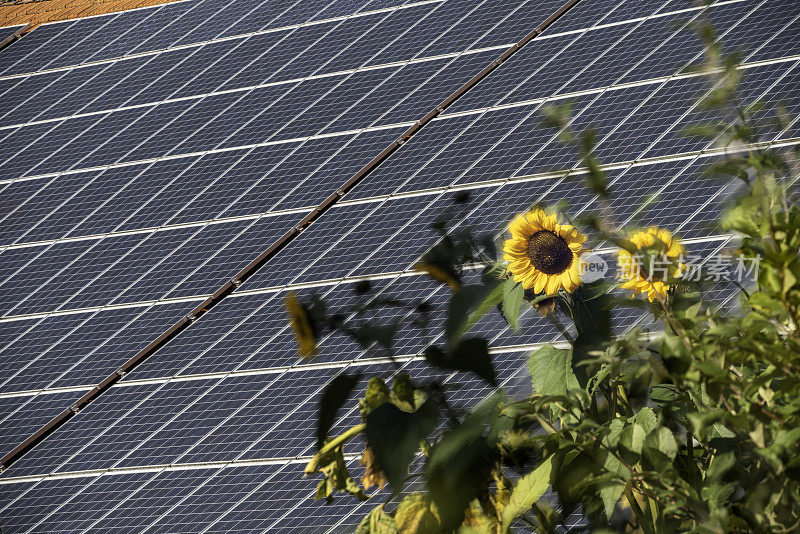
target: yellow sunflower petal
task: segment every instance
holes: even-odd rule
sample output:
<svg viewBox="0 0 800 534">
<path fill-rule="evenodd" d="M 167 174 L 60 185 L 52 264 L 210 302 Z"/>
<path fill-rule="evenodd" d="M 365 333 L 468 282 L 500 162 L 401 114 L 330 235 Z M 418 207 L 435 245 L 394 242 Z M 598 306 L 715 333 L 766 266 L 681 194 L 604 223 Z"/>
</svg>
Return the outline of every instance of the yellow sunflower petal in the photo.
<svg viewBox="0 0 800 534">
<path fill-rule="evenodd" d="M 556 294 L 559 288 L 560 284 L 560 277 L 556 276 L 550 276 L 547 280 L 545 290 L 548 296 L 552 296 Z"/>
</svg>

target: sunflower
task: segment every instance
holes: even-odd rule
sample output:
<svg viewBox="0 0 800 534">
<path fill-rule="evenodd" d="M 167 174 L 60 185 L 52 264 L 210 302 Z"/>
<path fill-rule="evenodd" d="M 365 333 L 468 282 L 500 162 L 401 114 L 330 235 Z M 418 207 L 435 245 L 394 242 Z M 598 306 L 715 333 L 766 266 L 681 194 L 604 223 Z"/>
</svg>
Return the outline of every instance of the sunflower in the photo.
<svg viewBox="0 0 800 534">
<path fill-rule="evenodd" d="M 544 292 L 549 296 L 555 295 L 561 288 L 571 293 L 581 285 L 579 258 L 587 237 L 580 233 L 572 226 L 558 224 L 556 215 L 547 215 L 542 209 L 534 209 L 516 217 L 508 227 L 512 237 L 504 242 L 504 258 L 509 262 L 508 269 L 514 276 L 515 281 L 522 283 L 524 289 L 531 289 L 538 294 Z"/>
<path fill-rule="evenodd" d="M 290 323 L 294 331 L 297 342 L 300 355 L 304 358 L 309 358 L 315 355 L 317 351 L 316 337 L 309 312 L 300 302 L 294 292 L 289 292 L 286 298 L 285 305 L 290 319 Z"/>
<path fill-rule="evenodd" d="M 677 260 L 684 255 L 685 250 L 680 241 L 667 230 L 656 227 L 652 227 L 634 234 L 629 239 L 636 249 L 638 255 L 649 255 L 652 261 L 659 261 L 663 267 L 655 268 L 655 263 L 643 272 L 640 261 L 627 250 L 621 250 L 618 254 L 618 259 L 621 277 L 627 280 L 620 287 L 633 290 L 634 296 L 645 293 L 650 301 L 665 299 L 668 292 L 673 286 L 663 280 L 665 274 L 670 278 L 679 278 L 685 271 L 686 265 Z"/>
</svg>

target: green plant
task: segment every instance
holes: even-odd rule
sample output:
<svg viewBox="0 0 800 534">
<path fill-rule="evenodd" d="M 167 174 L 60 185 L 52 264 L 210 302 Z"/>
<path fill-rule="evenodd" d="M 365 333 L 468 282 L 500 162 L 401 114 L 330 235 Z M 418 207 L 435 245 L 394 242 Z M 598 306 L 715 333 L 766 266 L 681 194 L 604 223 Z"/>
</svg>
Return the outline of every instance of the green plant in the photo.
<svg viewBox="0 0 800 534">
<path fill-rule="evenodd" d="M 569 106 L 547 109 L 546 122 L 560 128 L 562 140 L 580 152 L 588 188 L 597 195 L 602 209 L 573 223 L 591 229 L 599 240 L 616 245 L 624 257 L 640 259 L 639 271 L 627 274 L 626 288 L 637 288 L 649 298 L 637 299 L 611 281 L 561 285 L 556 293 L 542 283 L 536 294 L 529 265 L 514 269 L 515 254 L 498 257 L 496 244 L 467 232 L 449 233 L 441 223 L 442 241 L 419 262 L 417 268 L 452 288 L 442 345 L 428 347 L 423 354 L 428 364 L 438 369 L 473 373 L 492 386 L 498 386 L 487 340 L 470 335 L 470 329 L 486 314 L 498 310 L 515 329 L 522 309 L 536 307 L 562 330 L 569 344 L 544 346 L 527 356 L 534 395 L 512 400 L 501 389 L 463 415 L 449 405 L 446 390 L 439 382 L 415 383 L 408 374 L 397 374 L 390 389 L 383 380 L 373 377 L 359 403 L 362 422 L 335 438 L 327 438 L 336 414 L 357 386 L 358 377 L 341 375 L 325 391 L 320 406 L 319 451 L 305 472 L 322 474 L 317 497 L 330 499 L 338 489 L 366 499 L 365 489 L 389 483 L 391 495 L 364 518 L 357 532 L 506 532 L 512 527 L 555 533 L 567 515 L 578 509 L 592 530 L 654 533 L 673 532 L 795 532 L 800 530 L 800 211 L 791 198 L 790 185 L 798 173 L 797 150 L 754 149 L 763 109 L 757 105 L 741 106 L 736 90 L 740 75 L 735 57 L 722 54 L 708 25 L 698 28 L 708 45 L 707 62 L 695 68 L 711 77 L 715 88 L 699 104 L 720 111 L 728 120 L 694 126 L 689 133 L 737 149 L 707 169 L 710 174 L 739 178 L 743 185 L 720 222 L 721 228 L 738 236 L 738 258 L 758 264 L 758 273 L 747 288 L 740 284 L 738 305 L 721 310 L 703 295 L 704 284 L 688 281 L 680 241 L 668 232 L 620 227 L 607 203 L 613 192 L 594 153 L 596 133 L 569 130 Z M 302 305 L 293 299 L 290 306 L 308 333 L 327 328 L 345 331 L 365 347 L 390 347 L 398 324 L 350 326 L 339 317 L 328 318 L 319 302 Z M 612 314 L 626 306 L 642 308 L 656 328 L 619 333 L 613 329 Z M 351 478 L 342 455 L 345 442 L 362 435 L 366 470 L 361 486 Z M 463 285 L 464 268 L 484 264 L 481 285 Z M 422 480 L 422 491 L 403 493 L 409 478 Z M 538 226 L 511 239 L 532 239 L 542 229 Z M 650 276 L 660 264 L 660 276 Z"/>
</svg>

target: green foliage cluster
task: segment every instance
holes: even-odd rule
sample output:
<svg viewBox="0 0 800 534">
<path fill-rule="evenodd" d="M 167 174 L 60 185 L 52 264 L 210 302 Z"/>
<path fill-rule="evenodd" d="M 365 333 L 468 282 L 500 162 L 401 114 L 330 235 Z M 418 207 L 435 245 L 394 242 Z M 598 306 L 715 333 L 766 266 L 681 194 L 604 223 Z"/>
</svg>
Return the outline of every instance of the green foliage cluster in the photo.
<svg viewBox="0 0 800 534">
<path fill-rule="evenodd" d="M 534 306 L 562 329 L 566 343 L 541 347 L 527 357 L 533 395 L 512 400 L 500 389 L 467 413 L 459 413 L 448 403 L 446 387 L 434 380 L 418 385 L 407 374 L 397 374 L 390 389 L 380 378 L 371 378 L 359 405 L 362 422 L 335 438 L 327 437 L 338 412 L 358 386 L 360 376 L 341 375 L 327 389 L 320 402 L 319 451 L 305 472 L 322 474 L 316 497 L 330 499 L 337 490 L 365 500 L 367 488 L 389 484 L 388 499 L 363 518 L 357 533 L 495 533 L 519 530 L 557 533 L 570 513 L 580 510 L 592 531 L 641 532 L 800 532 L 800 209 L 791 201 L 790 182 L 798 175 L 797 150 L 758 148 L 760 106 L 741 107 L 735 94 L 740 74 L 735 57 L 722 54 L 708 25 L 698 29 L 709 45 L 707 62 L 695 68 L 709 75 L 715 88 L 699 105 L 718 111 L 726 119 L 695 127 L 688 134 L 707 137 L 735 149 L 708 172 L 740 179 L 743 186 L 719 224 L 738 237 L 739 254 L 760 260 L 758 276 L 750 288 L 739 287 L 739 301 L 733 309 L 719 309 L 703 295 L 703 287 L 671 278 L 669 294 L 649 304 L 623 295 L 613 283 L 599 280 L 553 298 L 529 294 L 506 272 L 491 240 L 444 232 L 442 242 L 422 259 L 418 268 L 452 288 L 442 346 L 429 346 L 422 355 L 431 367 L 474 374 L 494 388 L 498 385 L 487 340 L 470 335 L 471 328 L 488 313 L 501 313 L 514 329 L 523 310 Z M 596 133 L 569 131 L 569 108 L 551 108 L 545 120 L 561 128 L 563 141 L 580 151 L 588 184 L 604 208 L 579 222 L 592 226 L 598 238 L 632 251 L 628 229 L 618 227 L 606 202 L 613 192 L 593 151 Z M 340 318 L 330 320 L 315 302 L 305 319 L 348 333 L 366 347 L 391 347 L 398 324 L 350 327 Z M 657 328 L 618 334 L 612 327 L 612 314 L 625 306 L 637 306 Z M 352 479 L 344 460 L 343 444 L 358 436 L 364 439 L 365 474 L 360 485 Z M 481 285 L 463 285 L 463 269 L 485 264 Z M 411 482 L 418 491 L 405 491 Z"/>
</svg>

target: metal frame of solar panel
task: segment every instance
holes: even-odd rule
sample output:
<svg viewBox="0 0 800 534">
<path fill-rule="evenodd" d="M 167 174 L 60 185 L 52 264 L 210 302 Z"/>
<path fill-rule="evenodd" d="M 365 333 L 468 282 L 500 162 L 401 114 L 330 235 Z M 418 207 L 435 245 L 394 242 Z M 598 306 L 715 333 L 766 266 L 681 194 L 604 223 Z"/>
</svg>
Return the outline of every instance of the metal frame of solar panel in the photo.
<svg viewBox="0 0 800 534">
<path fill-rule="evenodd" d="M 287 290 L 321 294 L 338 310 L 385 294 L 430 303 L 439 315 L 448 291 L 410 270 L 417 258 L 438 239 L 427 223 L 446 213 L 454 226 L 499 233 L 512 214 L 535 201 L 567 200 L 576 212 L 592 208 L 593 196 L 570 177 L 583 171 L 553 130 L 539 128 L 539 112 L 545 104 L 574 100 L 573 128 L 595 125 L 620 215 L 676 228 L 693 251 L 717 251 L 731 238 L 708 230 L 731 190 L 698 178 L 698 171 L 722 150 L 676 134 L 707 116 L 693 104 L 711 86 L 701 77 L 680 70 L 703 52 L 686 30 L 690 21 L 704 16 L 716 24 L 723 42 L 745 49 L 743 100 L 786 101 L 790 112 L 800 111 L 795 86 L 800 60 L 793 34 L 800 20 L 798 6 L 784 0 L 726 0 L 707 7 L 666 0 L 580 0 L 541 34 L 530 31 L 565 3 L 527 0 L 316 1 L 201 0 L 42 26 L 0 53 L 0 97 L 11 105 L 0 119 L 3 210 L 0 225 L 0 355 L 0 424 L 6 453 L 47 422 L 54 422 L 0 476 L 0 524 L 12 532 L 34 532 L 42 526 L 73 532 L 122 527 L 133 532 L 266 531 L 290 528 L 325 531 L 355 524 L 366 507 L 340 501 L 333 507 L 317 507 L 299 471 L 312 451 L 315 398 L 332 377 L 348 368 L 389 376 L 393 371 L 383 356 L 332 333 L 321 340 L 317 361 L 299 363 L 282 307 Z M 561 340 L 557 330 L 530 315 L 520 335 L 490 315 L 475 330 L 492 338 L 499 375 L 512 392 L 526 389 L 521 354 L 542 343 Z M 405 328 L 398 334 L 397 359 L 417 377 L 431 376 L 417 353 L 441 334 Z M 489 393 L 471 377 L 450 374 L 466 406 Z M 658 190 L 686 198 L 680 205 L 660 203 L 638 212 L 634 201 Z M 764 146 L 794 145 L 798 121 L 762 140 Z M 450 195 L 460 189 L 474 192 L 467 204 L 454 207 Z M 352 286 L 365 278 L 374 286 L 370 296 L 358 296 Z M 618 317 L 620 330 L 636 325 L 640 316 Z M 359 418 L 352 408 L 336 424 L 340 429 Z M 397 319 L 399 310 L 380 310 L 371 319 Z M 732 293 L 721 287 L 714 293 L 723 305 Z M 355 446 L 345 452 L 354 469 L 358 454 Z"/>
</svg>

